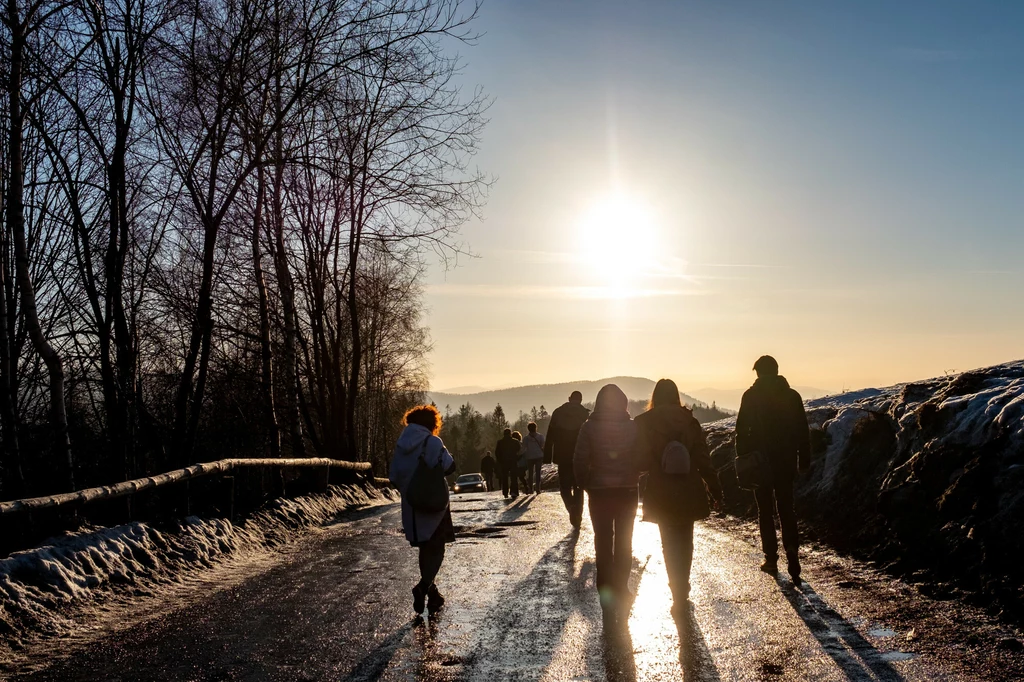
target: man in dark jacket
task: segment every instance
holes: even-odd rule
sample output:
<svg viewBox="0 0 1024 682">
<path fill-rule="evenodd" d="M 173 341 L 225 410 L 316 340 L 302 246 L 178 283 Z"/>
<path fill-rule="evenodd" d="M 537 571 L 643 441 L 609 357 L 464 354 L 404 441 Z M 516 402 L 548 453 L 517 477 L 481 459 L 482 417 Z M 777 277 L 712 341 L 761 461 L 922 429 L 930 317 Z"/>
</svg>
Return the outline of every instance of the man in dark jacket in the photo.
<svg viewBox="0 0 1024 682">
<path fill-rule="evenodd" d="M 810 448 L 809 429 L 801 397 L 778 372 L 778 362 L 770 356 L 761 356 L 753 367 L 758 377 L 751 388 L 744 393 L 736 423 L 736 447 L 738 455 L 758 451 L 765 455 L 770 465 L 770 474 L 764 484 L 755 490 L 762 546 L 766 558 L 760 570 L 775 574 L 778 569 L 778 543 L 775 530 L 775 511 L 777 508 L 782 532 L 782 539 L 788 562 L 788 570 L 795 583 L 799 583 L 800 567 L 798 555 L 799 539 L 794 504 L 793 484 L 797 471 L 804 472 L 809 468 Z"/>
<path fill-rule="evenodd" d="M 513 438 L 511 429 L 506 428 L 501 439 L 497 442 L 495 450 L 498 474 L 504 498 L 509 498 L 511 486 L 511 495 L 514 500 L 519 494 L 519 484 L 517 476 L 517 463 L 521 443 Z"/>
<path fill-rule="evenodd" d="M 495 468 L 495 460 L 490 451 L 486 451 L 486 452 L 480 463 L 480 471 L 484 479 L 488 491 L 494 491 L 493 476 Z"/>
<path fill-rule="evenodd" d="M 544 450 L 545 459 L 555 463 L 558 467 L 560 493 L 569 515 L 571 524 L 575 527 L 581 526 L 583 511 L 583 490 L 578 484 L 574 476 L 573 457 L 580 429 L 589 417 L 590 411 L 582 405 L 582 394 L 578 391 L 573 391 L 570 395 L 568 401 L 553 411 L 546 435 Z"/>
</svg>

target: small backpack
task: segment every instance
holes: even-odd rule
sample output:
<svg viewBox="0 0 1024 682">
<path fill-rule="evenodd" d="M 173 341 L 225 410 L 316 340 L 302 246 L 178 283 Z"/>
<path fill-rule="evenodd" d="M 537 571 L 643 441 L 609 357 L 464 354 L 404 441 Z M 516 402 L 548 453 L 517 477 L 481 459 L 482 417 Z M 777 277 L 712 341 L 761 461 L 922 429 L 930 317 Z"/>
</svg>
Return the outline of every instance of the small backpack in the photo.
<svg viewBox="0 0 1024 682">
<path fill-rule="evenodd" d="M 440 457 L 437 466 L 431 467 L 426 463 L 425 458 L 429 437 L 424 442 L 418 458 L 418 463 L 405 493 L 406 500 L 415 511 L 427 513 L 434 513 L 443 511 L 447 508 L 449 500 L 449 493 L 441 463 Z"/>
<path fill-rule="evenodd" d="M 661 460 L 661 468 L 664 473 L 672 475 L 685 475 L 689 474 L 691 469 L 690 454 L 685 445 L 677 440 L 670 440 L 663 449 Z"/>
</svg>

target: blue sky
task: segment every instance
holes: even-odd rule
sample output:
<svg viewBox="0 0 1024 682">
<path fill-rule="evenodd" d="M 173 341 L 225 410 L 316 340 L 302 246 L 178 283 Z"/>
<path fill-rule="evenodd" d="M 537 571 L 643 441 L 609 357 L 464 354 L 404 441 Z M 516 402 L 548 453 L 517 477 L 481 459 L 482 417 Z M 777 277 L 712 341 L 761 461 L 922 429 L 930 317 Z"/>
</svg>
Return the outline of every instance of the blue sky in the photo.
<svg viewBox="0 0 1024 682">
<path fill-rule="evenodd" d="M 682 389 L 747 385 L 754 357 L 770 351 L 795 383 L 838 389 L 892 383 L 1021 357 L 1024 232 L 1024 6 L 1013 3 L 520 2 L 492 0 L 484 5 L 476 28 L 485 33 L 476 46 L 464 48 L 466 84 L 481 84 L 495 99 L 477 163 L 498 178 L 481 221 L 466 225 L 463 237 L 478 256 L 449 271 L 432 269 L 426 299 L 434 343 L 433 386 L 521 384 L 626 374 L 675 378 Z"/>
</svg>

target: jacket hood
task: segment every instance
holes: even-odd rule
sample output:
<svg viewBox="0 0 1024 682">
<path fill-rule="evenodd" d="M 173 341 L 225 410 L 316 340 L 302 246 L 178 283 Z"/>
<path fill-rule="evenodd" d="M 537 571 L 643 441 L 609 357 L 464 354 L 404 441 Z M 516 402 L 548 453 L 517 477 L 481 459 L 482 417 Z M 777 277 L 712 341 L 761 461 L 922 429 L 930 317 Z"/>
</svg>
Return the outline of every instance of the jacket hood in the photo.
<svg viewBox="0 0 1024 682">
<path fill-rule="evenodd" d="M 628 406 L 628 399 L 622 390 L 615 384 L 608 384 L 601 388 L 597 395 L 595 403 L 595 410 L 590 417 L 601 419 L 629 419 Z"/>
<path fill-rule="evenodd" d="M 753 386 L 759 390 L 778 391 L 789 389 L 790 385 L 785 377 L 781 375 L 760 377 L 755 380 Z"/>
<path fill-rule="evenodd" d="M 432 435 L 431 431 L 425 427 L 417 424 L 408 424 L 400 435 L 396 444 L 397 449 L 403 451 L 410 451 L 422 447 L 424 442 Z"/>
</svg>

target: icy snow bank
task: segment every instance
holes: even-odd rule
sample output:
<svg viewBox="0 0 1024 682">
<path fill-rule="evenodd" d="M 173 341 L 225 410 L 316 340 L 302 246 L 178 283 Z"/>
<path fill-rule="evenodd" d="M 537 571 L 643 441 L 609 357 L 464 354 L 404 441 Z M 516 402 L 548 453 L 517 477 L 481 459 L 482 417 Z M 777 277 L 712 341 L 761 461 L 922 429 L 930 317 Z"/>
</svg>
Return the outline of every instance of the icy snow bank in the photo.
<svg viewBox="0 0 1024 682">
<path fill-rule="evenodd" d="M 354 485 L 332 486 L 326 494 L 276 500 L 237 525 L 225 519 L 187 518 L 171 530 L 160 531 L 144 523 L 83 530 L 51 540 L 48 544 L 14 554 L 0 561 L 0 662 L 23 645 L 25 635 L 57 636 L 73 630 L 85 608 L 115 596 L 138 596 L 156 593 L 160 587 L 181 582 L 184 577 L 237 554 L 261 550 L 288 541 L 299 530 L 322 525 L 353 506 L 396 499 L 394 491 Z"/>
<path fill-rule="evenodd" d="M 951 594 L 963 589 L 1001 607 L 1013 618 L 1024 622 L 1024 569 L 1018 557 L 1024 556 L 1024 360 L 925 381 L 824 397 L 806 402 L 814 449 L 811 472 L 796 482 L 798 512 L 821 536 L 838 546 L 881 560 L 895 571 L 925 581 L 936 593 Z M 749 510 L 753 500 L 735 487 L 728 465 L 734 457 L 734 419 L 707 425 L 716 463 L 735 510 Z"/>
</svg>

